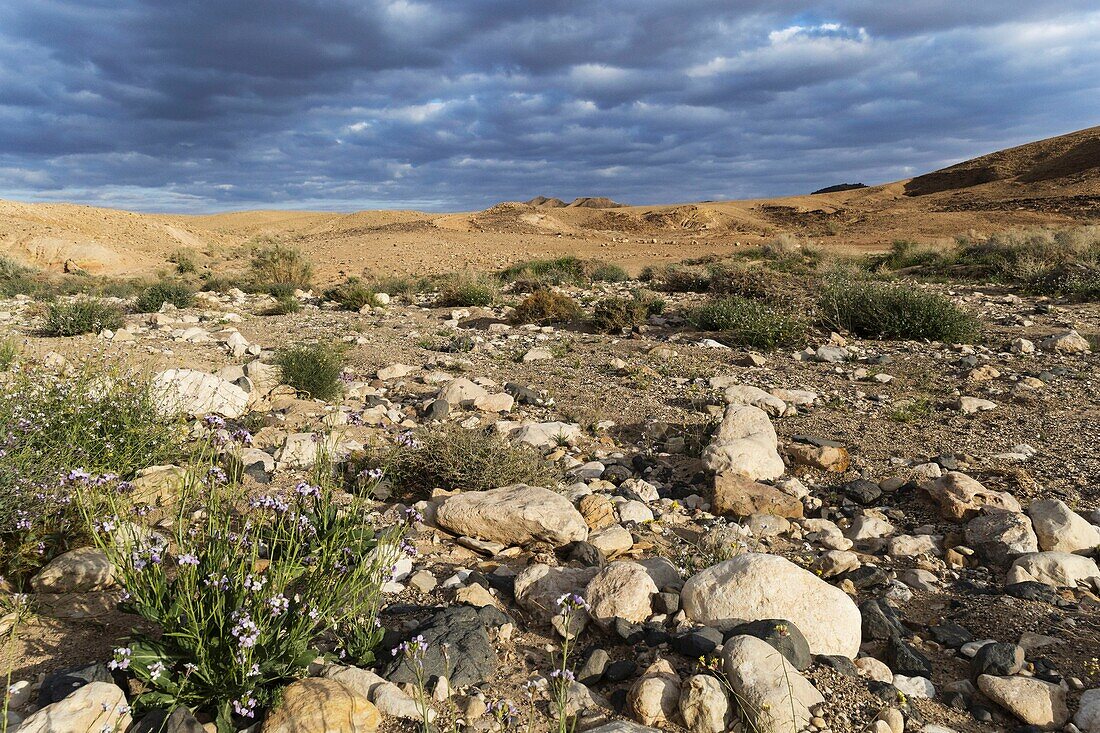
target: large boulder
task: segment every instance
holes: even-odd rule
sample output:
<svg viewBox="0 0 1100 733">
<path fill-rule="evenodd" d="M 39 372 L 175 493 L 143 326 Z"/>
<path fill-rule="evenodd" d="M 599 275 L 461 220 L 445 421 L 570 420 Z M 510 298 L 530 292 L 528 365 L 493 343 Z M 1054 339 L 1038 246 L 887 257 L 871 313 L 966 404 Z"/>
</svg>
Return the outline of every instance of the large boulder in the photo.
<svg viewBox="0 0 1100 733">
<path fill-rule="evenodd" d="M 723 419 L 711 441 L 703 453 L 703 461 L 706 468 L 717 473 L 722 472 L 738 473 L 755 480 L 768 480 L 778 478 L 784 473 L 785 467 L 777 449 L 778 437 L 766 413 L 757 407 L 736 404 L 727 406 Z"/>
<path fill-rule="evenodd" d="M 1051 551 L 1027 554 L 1016 559 L 1009 570 L 1006 582 L 1010 584 L 1027 581 L 1036 581 L 1050 586 L 1073 588 L 1079 582 L 1100 577 L 1100 569 L 1095 561 L 1089 558 L 1069 553 Z"/>
<path fill-rule="evenodd" d="M 714 499 L 712 503 L 712 511 L 717 514 L 745 517 L 755 514 L 767 514 L 789 518 L 801 518 L 803 514 L 803 504 L 799 499 L 772 486 L 758 482 L 739 473 L 723 472 L 716 474 L 714 484 Z"/>
<path fill-rule="evenodd" d="M 581 438 L 582 432 L 578 424 L 559 422 L 547 422 L 523 424 L 510 430 L 508 436 L 511 440 L 538 448 L 552 448 L 564 444 L 574 444 Z"/>
<path fill-rule="evenodd" d="M 692 733 L 723 733 L 728 730 L 732 715 L 732 711 L 727 694 L 720 681 L 714 676 L 707 674 L 699 674 L 688 678 L 681 687 L 679 703 L 679 711 L 685 726 Z"/>
<path fill-rule="evenodd" d="M 307 678 L 295 682 L 284 689 L 281 702 L 267 717 L 261 728 L 261 733 L 327 733 L 331 731 L 342 731 L 346 733 L 375 733 L 381 722 L 380 712 L 368 699 L 335 679 L 317 678 Z"/>
<path fill-rule="evenodd" d="M 454 533 L 513 546 L 525 546 L 533 542 L 546 542 L 556 547 L 588 538 L 588 527 L 583 517 L 566 498 L 546 488 L 517 485 L 480 492 L 464 492 L 448 498 L 437 510 L 436 519 L 439 525 Z"/>
<path fill-rule="evenodd" d="M 47 705 L 25 719 L 22 726 L 16 726 L 21 733 L 72 733 L 76 731 L 124 731 L 130 726 L 131 718 L 124 693 L 118 686 L 107 682 L 94 681 L 79 688 L 61 700 Z"/>
<path fill-rule="evenodd" d="M 985 508 L 1019 513 L 1023 511 L 1018 501 L 1010 494 L 985 488 L 980 482 L 960 472 L 952 471 L 932 481 L 923 483 L 921 487 L 938 506 L 942 515 L 947 519 L 958 521 L 966 520 L 976 516 Z"/>
<path fill-rule="evenodd" d="M 1087 553 L 1100 545 L 1100 529 L 1073 511 L 1062 501 L 1055 499 L 1047 499 L 1032 503 L 1028 509 L 1038 540 L 1039 548 L 1044 551 L 1056 551 L 1074 553 Z"/>
<path fill-rule="evenodd" d="M 729 405 L 748 405 L 756 407 L 773 416 L 782 416 L 787 409 L 787 404 L 781 399 L 759 388 L 748 385 L 734 385 L 727 388 L 724 393 L 725 402 Z"/>
<path fill-rule="evenodd" d="M 197 370 L 185 369 L 170 369 L 159 373 L 153 379 L 152 394 L 158 408 L 165 413 L 183 413 L 190 416 L 214 414 L 229 418 L 239 418 L 247 412 L 249 397 L 247 392 L 235 384 L 221 377 Z"/>
<path fill-rule="evenodd" d="M 38 593 L 61 593 L 101 591 L 114 584 L 114 568 L 107 556 L 102 550 L 90 547 L 73 549 L 55 558 L 38 572 L 31 580 L 31 587 Z"/>
<path fill-rule="evenodd" d="M 588 584 L 584 595 L 590 607 L 589 612 L 591 617 L 604 627 L 616 618 L 622 618 L 630 622 L 639 623 L 646 621 L 652 613 L 652 597 L 657 593 L 658 589 L 646 568 L 634 562 L 616 561 L 601 569 Z"/>
<path fill-rule="evenodd" d="M 980 553 L 988 561 L 1003 568 L 1012 558 L 1025 554 L 1039 551 L 1038 541 L 1030 520 L 1026 514 L 1003 511 L 993 511 L 970 520 L 966 526 L 965 532 L 966 544 Z"/>
<path fill-rule="evenodd" d="M 1083 692 L 1080 699 L 1078 710 L 1073 719 L 1074 724 L 1084 733 L 1100 733 L 1100 687 Z"/>
<path fill-rule="evenodd" d="M 517 603 L 530 612 L 548 619 L 558 614 L 557 600 L 566 594 L 582 594 L 588 583 L 595 577 L 599 569 L 592 567 L 571 568 L 567 567 L 553 567 L 539 562 L 528 566 L 515 577 L 514 592 Z"/>
<path fill-rule="evenodd" d="M 1025 723 L 1046 730 L 1060 729 L 1070 719 L 1065 700 L 1065 692 L 1062 687 L 1033 678 L 1014 676 L 996 676 L 983 674 L 978 677 L 977 686 L 984 695 Z"/>
<path fill-rule="evenodd" d="M 666 726 L 678 720 L 681 679 L 667 660 L 657 659 L 633 685 L 627 696 L 627 707 L 632 716 L 642 724 L 649 725 Z"/>
<path fill-rule="evenodd" d="M 682 594 L 682 606 L 689 619 L 699 623 L 731 627 L 743 623 L 765 619 L 786 619 L 795 624 L 804 634 L 812 653 L 855 658 L 861 642 L 861 615 L 855 603 L 847 594 L 780 556 L 760 553 L 745 553 L 699 572 L 685 583 Z"/>
<path fill-rule="evenodd" d="M 787 733 L 805 728 L 813 716 L 810 709 L 824 702 L 824 698 L 809 681 L 788 663 L 784 656 L 767 643 L 755 637 L 742 635 L 730 638 L 723 646 L 723 668 L 727 679 L 749 721 L 749 727 L 758 733 Z"/>
</svg>

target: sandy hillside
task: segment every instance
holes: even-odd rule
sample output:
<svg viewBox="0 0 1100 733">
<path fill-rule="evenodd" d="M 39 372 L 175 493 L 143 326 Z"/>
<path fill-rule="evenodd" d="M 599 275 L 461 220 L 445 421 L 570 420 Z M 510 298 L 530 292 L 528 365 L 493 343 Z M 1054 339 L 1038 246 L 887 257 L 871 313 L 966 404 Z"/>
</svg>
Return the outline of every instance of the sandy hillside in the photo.
<svg viewBox="0 0 1100 733">
<path fill-rule="evenodd" d="M 779 232 L 791 232 L 837 249 L 876 248 L 902 237 L 930 241 L 972 230 L 989 231 L 1017 226 L 1066 224 L 1100 220 L 1100 126 L 993 153 L 905 181 L 839 192 L 769 199 L 627 207 L 603 197 L 583 197 L 570 202 L 540 195 L 524 203 L 506 202 L 478 212 L 435 214 L 412 211 L 363 211 L 346 214 L 296 211 L 255 211 L 198 216 L 152 215 L 75 205 L 0 202 L 0 252 L 38 267 L 59 270 L 76 266 L 92 272 L 112 275 L 147 274 L 165 268 L 171 255 L 185 249 L 202 267 L 230 271 L 243 265 L 250 245 L 267 240 L 283 240 L 307 251 L 325 278 L 364 272 L 427 272 L 492 268 L 523 258 L 569 253 L 615 261 L 634 269 L 758 242 Z"/>
</svg>

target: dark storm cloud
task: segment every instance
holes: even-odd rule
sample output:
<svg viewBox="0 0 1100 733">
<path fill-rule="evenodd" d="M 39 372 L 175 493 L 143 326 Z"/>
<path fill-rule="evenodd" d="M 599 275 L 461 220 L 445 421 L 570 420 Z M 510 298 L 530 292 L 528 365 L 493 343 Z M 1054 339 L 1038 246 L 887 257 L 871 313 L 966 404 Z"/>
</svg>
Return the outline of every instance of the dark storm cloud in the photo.
<svg viewBox="0 0 1100 733">
<path fill-rule="evenodd" d="M 565 197 L 599 193 L 635 203 L 796 193 L 836 182 L 894 180 L 988 150 L 1096 124 L 1100 116 L 1100 12 L 1091 1 L 1066 0 L 1053 6 L 1020 0 L 925 0 L 903 6 L 872 0 L 625 0 L 583 1 L 445 0 L 11 0 L 0 7 L 0 196 L 34 200 L 76 200 L 150 210 L 192 211 L 263 206 L 472 208 L 540 193 Z"/>
</svg>

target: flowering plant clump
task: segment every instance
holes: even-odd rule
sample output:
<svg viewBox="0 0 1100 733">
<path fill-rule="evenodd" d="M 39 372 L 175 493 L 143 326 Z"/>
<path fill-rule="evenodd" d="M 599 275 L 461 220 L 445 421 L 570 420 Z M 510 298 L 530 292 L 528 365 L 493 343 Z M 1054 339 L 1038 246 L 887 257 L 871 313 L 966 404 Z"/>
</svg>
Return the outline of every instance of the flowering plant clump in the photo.
<svg viewBox="0 0 1100 733">
<path fill-rule="evenodd" d="M 158 409 L 147 378 L 108 364 L 93 356 L 61 375 L 36 363 L 20 363 L 13 368 L 0 396 L 0 575 L 19 588 L 44 565 L 60 554 L 89 542 L 82 514 L 97 513 L 107 494 L 128 488 L 119 478 L 145 466 L 170 462 L 180 454 L 184 433 L 182 421 Z M 79 506 L 78 500 L 92 504 L 88 507 Z"/>
<path fill-rule="evenodd" d="M 583 597 L 574 593 L 566 593 L 557 599 L 558 614 L 561 619 L 561 627 L 563 639 L 558 664 L 550 674 L 552 702 L 555 710 L 559 733 L 570 733 L 575 727 L 575 721 L 569 721 L 568 706 L 570 687 L 575 680 L 575 675 L 571 667 L 570 658 L 574 636 L 575 622 L 588 612 L 590 606 Z"/>
<path fill-rule="evenodd" d="M 200 460 L 186 491 L 200 492 L 204 511 L 194 512 L 195 501 L 182 501 L 168 545 L 145 538 L 123 541 L 100 521 L 95 540 L 116 565 L 125 594 L 123 608 L 159 625 L 162 633 L 156 638 L 136 633 L 115 655 L 112 664 L 141 681 L 147 690 L 135 700 L 138 708 L 181 705 L 206 709 L 215 716 L 219 731 L 230 731 L 271 704 L 278 689 L 304 673 L 311 662 L 325 652 L 363 664 L 373 661 L 372 650 L 383 634 L 377 620 L 381 586 L 390 578 L 406 525 L 400 522 L 379 534 L 369 525 L 363 503 L 342 504 L 330 486 L 302 481 L 288 492 L 244 499 L 223 473 L 212 476 Z"/>
</svg>

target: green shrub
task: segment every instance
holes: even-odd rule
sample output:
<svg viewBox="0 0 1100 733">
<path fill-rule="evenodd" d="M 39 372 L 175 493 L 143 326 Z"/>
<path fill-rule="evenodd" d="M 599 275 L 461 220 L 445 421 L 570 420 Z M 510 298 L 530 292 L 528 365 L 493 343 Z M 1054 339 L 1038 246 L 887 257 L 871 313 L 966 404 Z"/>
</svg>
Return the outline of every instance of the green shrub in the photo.
<svg viewBox="0 0 1100 733">
<path fill-rule="evenodd" d="M 808 325 L 801 318 L 761 302 L 734 296 L 711 302 L 688 313 L 687 319 L 695 328 L 705 331 L 720 332 L 720 340 L 728 343 L 766 349 L 797 345 L 805 339 Z"/>
<path fill-rule="evenodd" d="M 844 279 L 834 279 L 823 288 L 818 301 L 818 308 L 823 324 L 828 328 L 845 331 L 864 337 L 884 339 L 924 339 L 953 343 L 968 342 L 978 334 L 980 324 L 978 320 L 954 304 L 948 297 L 935 293 L 917 289 L 910 285 L 877 283 Z"/>
<path fill-rule="evenodd" d="M 0 372 L 6 372 L 14 365 L 20 353 L 20 348 L 17 342 L 13 338 L 5 337 L 0 340 Z"/>
<path fill-rule="evenodd" d="M 644 288 L 635 288 L 632 292 L 632 298 L 640 303 L 645 309 L 647 315 L 659 315 L 663 314 L 667 306 L 666 300 L 660 297 L 655 293 Z"/>
<path fill-rule="evenodd" d="M 370 286 L 358 277 L 350 277 L 342 283 L 325 291 L 324 295 L 325 299 L 338 302 L 343 310 L 360 311 L 364 306 L 376 304 L 376 291 Z"/>
<path fill-rule="evenodd" d="M 711 277 L 709 272 L 705 270 L 670 266 L 656 275 L 655 288 L 666 292 L 679 293 L 687 292 L 702 293 L 707 291 L 710 286 Z"/>
<path fill-rule="evenodd" d="M 872 255 L 867 258 L 865 264 L 866 269 L 876 272 L 904 270 L 923 267 L 942 267 L 945 263 L 945 254 L 935 248 L 921 245 L 911 240 L 894 240 L 888 253 Z"/>
<path fill-rule="evenodd" d="M 820 286 L 817 276 L 799 275 L 755 265 L 756 266 L 712 266 L 708 292 L 720 297 L 735 296 L 778 305 L 809 304 L 812 300 L 811 292 Z"/>
<path fill-rule="evenodd" d="M 582 311 L 579 305 L 571 298 L 563 294 L 546 289 L 540 289 L 530 294 L 516 306 L 512 319 L 517 324 L 528 324 L 547 325 L 577 321 L 582 315 Z"/>
<path fill-rule="evenodd" d="M 539 454 L 526 446 L 515 444 L 491 430 L 469 430 L 450 423 L 437 426 L 427 427 L 413 433 L 403 435 L 396 446 L 370 449 L 361 458 L 359 468 L 365 470 L 384 468 L 389 482 L 402 496 L 424 495 L 436 488 L 452 491 L 483 491 L 519 483 L 540 486 L 552 486 L 560 476 Z"/>
<path fill-rule="evenodd" d="M 197 271 L 197 266 L 193 254 L 187 250 L 180 249 L 169 255 L 168 261 L 176 265 L 176 272 L 179 274 L 190 274 Z"/>
<path fill-rule="evenodd" d="M 111 482 L 109 475 L 128 477 L 145 466 L 171 463 L 178 460 L 186 433 L 186 422 L 158 406 L 148 378 L 112 363 L 89 360 L 60 376 L 33 363 L 24 363 L 10 375 L 0 396 L 0 438 L 5 449 L 0 454 L 0 574 L 19 587 L 52 558 L 88 540 L 75 500 L 97 501 L 96 489 Z"/>
<path fill-rule="evenodd" d="M 631 298 L 610 297 L 601 300 L 596 303 L 590 322 L 595 329 L 602 332 L 617 332 L 644 324 L 648 315 L 646 305 L 638 300 Z"/>
<path fill-rule="evenodd" d="M 123 313 L 119 306 L 93 298 L 82 298 L 71 301 L 58 301 L 48 304 L 41 331 L 45 335 L 67 337 L 90 333 L 97 333 L 105 329 L 116 330 L 123 325 Z"/>
<path fill-rule="evenodd" d="M 135 302 L 135 308 L 138 312 L 147 313 L 159 311 L 164 304 L 168 303 L 178 308 L 185 308 L 191 306 L 194 301 L 194 290 L 184 282 L 166 280 L 148 287 L 139 294 Z"/>
<path fill-rule="evenodd" d="M 340 395 L 343 389 L 341 378 L 344 367 L 344 357 L 342 349 L 338 346 L 330 343 L 317 342 L 285 348 L 277 353 L 276 363 L 281 369 L 283 382 L 294 388 L 300 393 L 319 400 L 330 400 Z"/>
<path fill-rule="evenodd" d="M 274 304 L 265 311 L 265 315 L 277 316 L 278 315 L 286 315 L 299 312 L 302 308 L 301 302 L 292 295 L 276 298 Z"/>
<path fill-rule="evenodd" d="M 521 262 L 504 269 L 499 274 L 500 279 L 505 282 L 526 281 L 545 285 L 582 285 L 587 282 L 586 267 L 585 262 L 576 256 L 569 255 L 551 259 L 540 259 Z"/>
<path fill-rule="evenodd" d="M 628 280 L 629 276 L 625 269 L 618 265 L 605 262 L 595 261 L 589 264 L 591 269 L 590 276 L 590 280 L 598 282 L 622 282 Z"/>
<path fill-rule="evenodd" d="M 496 284 L 485 277 L 471 274 L 459 274 L 448 277 L 441 283 L 438 296 L 436 300 L 436 305 L 442 307 L 484 307 L 492 304 L 498 296 L 498 288 Z"/>
<path fill-rule="evenodd" d="M 170 526 L 171 541 L 121 542 L 110 521 L 88 516 L 89 524 L 96 526 L 95 541 L 111 560 L 127 598 L 122 607 L 158 630 L 156 635 L 138 631 L 116 649 L 110 667 L 138 690 L 135 707 L 146 709 L 183 705 L 211 716 L 220 731 L 233 731 L 277 702 L 281 688 L 306 674 L 322 643 L 347 662 L 367 667 L 374 659 L 373 649 L 385 633 L 378 621 L 382 589 L 402 551 L 400 541 L 408 527 L 404 520 L 377 533 L 365 518 L 371 509 L 358 499 L 350 503 L 336 497 L 330 487 L 300 482 L 292 492 L 254 497 L 245 509 L 233 500 L 240 490 L 214 474 L 205 474 L 196 469 L 191 483 L 200 491 L 202 513 L 184 506 Z M 113 502 L 114 521 L 128 514 L 124 501 Z"/>
<path fill-rule="evenodd" d="M 256 283 L 266 285 L 280 285 L 294 288 L 309 289 L 312 278 L 312 266 L 303 254 L 297 249 L 288 245 L 276 243 L 256 250 L 252 257 L 250 265 L 252 276 Z"/>
<path fill-rule="evenodd" d="M 7 281 L 24 279 L 30 276 L 35 272 L 32 268 L 22 265 L 13 259 L 6 256 L 0 255 L 0 281 Z"/>
</svg>

